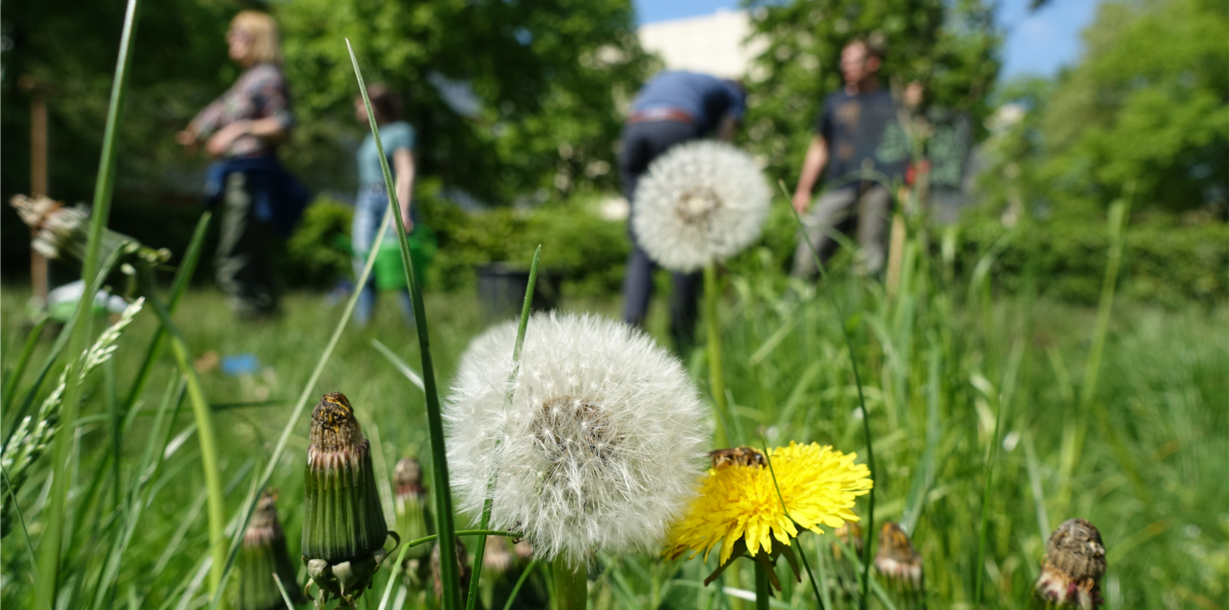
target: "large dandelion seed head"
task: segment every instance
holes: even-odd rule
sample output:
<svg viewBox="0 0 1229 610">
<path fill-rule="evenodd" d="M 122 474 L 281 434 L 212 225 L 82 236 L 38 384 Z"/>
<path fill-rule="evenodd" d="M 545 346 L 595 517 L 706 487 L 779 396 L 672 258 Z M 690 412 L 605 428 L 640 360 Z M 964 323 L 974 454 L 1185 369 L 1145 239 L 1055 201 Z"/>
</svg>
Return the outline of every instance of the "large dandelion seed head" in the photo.
<svg viewBox="0 0 1229 610">
<path fill-rule="evenodd" d="M 635 204 L 632 220 L 638 243 L 658 264 L 676 271 L 694 271 L 713 261 L 720 261 L 737 254 L 759 237 L 768 209 L 771 193 L 766 181 L 750 156 L 728 144 L 709 140 L 700 140 L 676 146 L 653 163 L 634 194 Z"/>
<path fill-rule="evenodd" d="M 696 390 L 679 362 L 641 333 L 621 323 L 592 315 L 538 314 L 530 319 L 516 379 L 509 385 L 516 328 L 513 324 L 500 325 L 476 339 L 464 356 L 445 411 L 449 465 L 453 488 L 465 513 L 480 515 L 492 473 L 497 474 L 490 527 L 522 532 L 539 559 L 563 558 L 573 565 L 583 563 L 595 551 L 622 553 L 649 550 L 659 545 L 667 529 L 695 494 L 695 480 L 701 471 L 708 432 Z M 510 389 L 513 397 L 505 408 L 505 397 Z"/>
<path fill-rule="evenodd" d="M 822 535 L 821 526 L 836 528 L 859 519 L 852 511 L 856 498 L 869 492 L 872 487 L 868 467 L 854 463 L 857 454 L 845 454 L 817 444 L 801 445 L 791 442 L 788 447 L 779 447 L 768 451 L 772 471 L 767 466 L 734 464 L 711 469 L 702 479 L 700 494 L 691 504 L 684 518 L 672 528 L 665 552 L 667 556 L 678 557 L 690 549 L 693 555 L 703 552 L 706 559 L 710 550 L 721 544 L 720 563 L 725 564 L 730 558 L 738 542 L 743 541 L 749 555 L 753 557 L 760 552 L 771 553 L 774 539 L 787 547 L 803 528 Z"/>
</svg>

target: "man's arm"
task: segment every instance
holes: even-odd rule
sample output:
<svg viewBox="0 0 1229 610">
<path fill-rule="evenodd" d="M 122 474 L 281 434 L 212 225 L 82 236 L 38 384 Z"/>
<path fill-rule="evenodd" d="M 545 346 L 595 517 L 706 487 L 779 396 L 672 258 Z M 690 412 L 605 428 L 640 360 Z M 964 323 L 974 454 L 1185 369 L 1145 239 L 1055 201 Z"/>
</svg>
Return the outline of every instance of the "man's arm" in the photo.
<svg viewBox="0 0 1229 610">
<path fill-rule="evenodd" d="M 405 229 L 408 233 L 414 227 L 411 219 L 412 189 L 415 173 L 415 163 L 412 151 L 406 148 L 399 148 L 394 151 L 393 157 L 394 173 L 396 177 L 396 193 L 400 206 L 401 215 Z"/>
<path fill-rule="evenodd" d="M 205 145 L 209 153 L 215 156 L 222 156 L 233 142 L 236 139 L 244 135 L 251 135 L 271 144 L 278 144 L 284 142 L 289 134 L 289 130 L 281 119 L 274 117 L 268 117 L 260 119 L 234 122 L 219 130 L 210 137 Z"/>
<path fill-rule="evenodd" d="M 829 156 L 827 143 L 823 136 L 815 135 L 810 144 L 803 163 L 800 178 L 793 199 L 793 204 L 798 213 L 804 213 L 810 205 L 812 193 L 820 175 L 826 165 Z"/>
</svg>

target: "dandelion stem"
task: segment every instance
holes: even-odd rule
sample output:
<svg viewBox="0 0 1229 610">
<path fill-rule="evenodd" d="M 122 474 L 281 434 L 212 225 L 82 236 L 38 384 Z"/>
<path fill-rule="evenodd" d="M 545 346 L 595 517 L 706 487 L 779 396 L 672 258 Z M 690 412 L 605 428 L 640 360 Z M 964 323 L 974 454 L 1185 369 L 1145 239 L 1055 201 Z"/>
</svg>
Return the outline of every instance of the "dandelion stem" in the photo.
<svg viewBox="0 0 1229 610">
<path fill-rule="evenodd" d="M 585 610 L 587 606 L 587 573 L 584 565 L 574 566 L 570 564 L 566 558 L 561 556 L 552 562 L 552 575 L 554 583 L 554 593 L 551 597 L 550 610 Z"/>
<path fill-rule="evenodd" d="M 719 291 L 715 262 L 711 261 L 704 267 L 704 289 L 705 293 L 704 308 L 708 337 L 707 346 L 710 374 L 710 388 L 714 402 L 714 413 L 716 422 L 715 433 L 715 442 L 718 447 L 729 447 L 729 441 L 725 426 L 724 418 L 728 411 L 722 365 L 720 329 L 716 314 Z"/>
<path fill-rule="evenodd" d="M 756 610 L 768 610 L 771 593 L 768 572 L 766 567 L 762 563 L 757 561 L 755 564 L 755 580 Z"/>
</svg>

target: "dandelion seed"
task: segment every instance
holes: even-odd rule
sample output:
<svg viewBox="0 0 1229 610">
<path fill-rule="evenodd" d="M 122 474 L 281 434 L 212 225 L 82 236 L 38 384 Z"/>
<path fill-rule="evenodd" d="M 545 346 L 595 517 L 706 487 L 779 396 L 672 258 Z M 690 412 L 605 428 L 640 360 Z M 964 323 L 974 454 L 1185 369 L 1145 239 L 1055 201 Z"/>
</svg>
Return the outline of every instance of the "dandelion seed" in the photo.
<svg viewBox="0 0 1229 610">
<path fill-rule="evenodd" d="M 872 486 L 867 466 L 853 463 L 857 454 L 845 454 L 817 444 L 801 445 L 791 442 L 789 446 L 771 449 L 768 456 L 773 470 L 757 464 L 732 464 L 711 469 L 702 477 L 700 494 L 691 504 L 684 518 L 672 528 L 664 555 L 675 559 L 690 550 L 692 557 L 702 552 L 705 557 L 720 544 L 720 569 L 705 582 L 711 582 L 733 557 L 744 554 L 759 561 L 762 553 L 774 560 L 803 529 L 822 534 L 821 526 L 836 528 L 859 519 L 852 511 L 856 498 L 869 492 Z"/>
<path fill-rule="evenodd" d="M 660 544 L 666 530 L 692 496 L 707 432 L 697 392 L 679 362 L 641 333 L 619 322 L 589 315 L 537 314 L 530 320 L 517 376 L 509 387 L 516 327 L 510 324 L 497 327 L 477 339 L 463 357 L 446 410 L 448 456 L 453 485 L 463 511 L 477 516 L 482 510 L 492 473 L 496 475 L 490 527 L 522 532 L 540 561 L 560 560 L 579 567 L 595 552 L 622 553 L 648 550 Z M 509 388 L 513 396 L 505 408 Z"/>
<path fill-rule="evenodd" d="M 771 191 L 751 156 L 729 145 L 709 140 L 700 140 L 676 146 L 653 163 L 637 188 L 632 223 L 639 243 L 655 262 L 672 270 L 689 272 L 736 255 L 759 237 L 771 198 Z"/>
<path fill-rule="evenodd" d="M 1097 528 L 1084 519 L 1069 519 L 1060 525 L 1051 536 L 1046 545 L 1046 556 L 1035 590 L 1040 598 L 1054 607 L 1069 607 L 1094 610 L 1102 604 L 1099 582 L 1106 570 L 1105 550 Z"/>
</svg>

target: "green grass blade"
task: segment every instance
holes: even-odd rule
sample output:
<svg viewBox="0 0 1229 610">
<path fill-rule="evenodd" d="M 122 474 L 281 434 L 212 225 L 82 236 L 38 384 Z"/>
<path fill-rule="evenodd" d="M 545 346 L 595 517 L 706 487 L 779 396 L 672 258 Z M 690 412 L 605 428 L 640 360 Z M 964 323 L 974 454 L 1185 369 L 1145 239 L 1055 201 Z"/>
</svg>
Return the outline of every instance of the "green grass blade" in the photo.
<svg viewBox="0 0 1229 610">
<path fill-rule="evenodd" d="M 412 383 L 421 390 L 425 388 L 422 378 L 406 363 L 394 352 L 377 339 L 372 338 L 371 343 L 381 355 L 385 357 L 388 361 Z"/>
<path fill-rule="evenodd" d="M 503 610 L 511 610 L 512 606 L 518 595 L 522 587 L 535 568 L 540 564 L 537 560 L 532 560 L 527 566 L 521 574 L 510 593 L 506 603 L 505 604 Z"/>
<path fill-rule="evenodd" d="M 703 276 L 704 288 L 703 308 L 707 332 L 707 353 L 710 377 L 710 392 L 714 400 L 715 422 L 714 441 L 719 448 L 728 447 L 730 443 L 724 420 L 727 415 L 733 423 L 738 423 L 739 416 L 729 409 L 725 389 L 721 348 L 721 334 L 717 311 L 718 292 L 716 266 L 715 262 L 711 261 L 705 265 Z"/>
<path fill-rule="evenodd" d="M 287 446 L 295 426 L 301 417 L 316 386 L 351 317 L 361 291 L 355 290 L 351 295 L 333 332 L 294 407 L 271 454 L 269 462 L 258 481 L 257 493 L 245 503 L 238 520 L 239 526 L 234 532 L 223 570 L 222 584 L 224 588 L 237 555 L 242 538 L 255 507 L 260 491 L 264 489 L 272 478 L 280 458 Z M 364 286 L 372 272 L 376 257 L 390 222 L 390 215 L 386 215 L 378 229 L 366 262 L 356 281 L 356 286 Z M 216 609 L 221 602 L 221 597 L 215 597 L 210 608 Z"/>
<path fill-rule="evenodd" d="M 382 595 L 378 610 L 385 610 L 395 583 L 399 581 L 394 572 L 390 576 L 386 584 L 385 589 Z M 404 545 L 397 556 L 396 562 L 390 565 L 394 566 L 401 566 L 405 555 L 410 547 Z"/>
<path fill-rule="evenodd" d="M 412 260 L 393 180 L 368 95 L 356 57 L 348 39 L 346 43 L 368 115 L 389 196 L 389 213 L 395 224 L 404 270 L 412 301 L 421 354 L 422 374 L 424 381 L 429 433 L 431 442 L 433 479 L 435 493 L 437 529 L 440 535 L 441 565 L 443 588 L 443 606 L 445 610 L 455 610 L 458 606 L 459 578 L 455 545 L 455 530 L 440 404 L 430 350 L 429 331 L 425 313 L 420 282 Z"/>
<path fill-rule="evenodd" d="M 48 321 L 49 317 L 42 317 L 35 325 L 30 332 L 14 367 L 4 385 L 2 401 L 0 412 L 8 413 L 13 399 L 14 394 L 44 327 Z"/>
<path fill-rule="evenodd" d="M 0 468 L 0 472 L 3 476 L 4 487 L 12 504 L 12 511 L 17 517 L 22 530 L 28 553 L 31 567 L 34 571 L 35 576 L 37 577 L 37 563 L 34 549 L 32 545 L 31 538 L 22 513 L 17 503 L 17 499 L 9 478 L 7 470 Z"/>
<path fill-rule="evenodd" d="M 505 410 L 510 406 L 513 396 L 513 387 L 519 372 L 519 363 L 534 293 L 541 253 L 541 244 L 536 249 L 532 260 L 514 347 L 512 372 L 509 377 L 505 401 Z M 469 594 L 466 604 L 466 610 L 475 610 L 477 601 L 479 582 L 485 551 L 486 536 L 480 534 L 475 548 L 469 587 Z M 496 484 L 495 473 L 492 473 L 488 486 L 488 490 L 480 520 L 479 529 L 488 529 L 493 501 L 493 494 Z"/>
<path fill-rule="evenodd" d="M 213 427 L 212 414 L 191 357 L 191 353 L 166 308 L 157 295 L 151 272 L 142 272 L 141 279 L 145 294 L 162 326 L 170 338 L 172 350 L 177 364 L 187 381 L 188 396 L 192 406 L 197 426 L 197 435 L 202 455 L 201 462 L 208 493 L 208 515 L 211 554 L 213 558 L 210 571 L 210 592 L 213 597 L 220 597 L 226 553 L 226 548 L 223 542 L 226 523 L 225 500 L 218 465 L 217 445 Z"/>
<path fill-rule="evenodd" d="M 100 164 L 95 190 L 89 235 L 82 273 L 85 288 L 73 314 L 75 322 L 70 341 L 70 353 L 75 356 L 87 348 L 91 327 L 89 316 L 98 284 L 97 275 L 103 232 L 108 221 L 114 183 L 117 133 L 126 95 L 132 57 L 131 50 L 137 23 L 139 0 L 128 0 L 107 117 Z M 44 533 L 40 545 L 35 607 L 39 610 L 54 610 L 59 584 L 61 543 L 64 537 L 65 511 L 68 488 L 67 469 L 62 466 L 68 462 L 71 439 L 75 430 L 73 423 L 80 405 L 82 390 L 73 365 L 69 364 L 70 374 L 61 414 L 61 427 L 55 439 L 51 469 L 52 486 Z"/>
<path fill-rule="evenodd" d="M 866 404 L 856 356 L 848 329 L 845 323 L 846 318 L 830 290 L 823 290 L 837 314 L 837 318 L 848 353 L 862 416 L 862 424 L 867 453 L 867 463 L 872 482 L 875 480 L 875 465 L 872 440 L 869 425 L 870 416 Z M 860 609 L 865 610 L 867 606 L 870 558 L 874 536 L 874 523 L 875 489 L 872 487 L 868 494 L 868 515 L 866 533 L 866 541 L 864 545 L 862 593 L 860 599 Z M 829 281 L 826 269 L 818 257 L 816 248 L 806 231 L 800 215 L 791 207 L 797 224 L 820 273 L 825 283 Z M 778 182 L 787 203 L 791 200 L 783 182 Z"/>
<path fill-rule="evenodd" d="M 166 302 L 167 311 L 173 316 L 183 295 L 187 290 L 201 254 L 207 227 L 211 218 L 211 212 L 205 212 L 198 223 L 174 278 Z M 153 369 L 163 352 L 166 338 L 166 329 L 160 326 L 152 340 L 123 407 L 124 412 L 131 410 L 143 393 Z"/>
</svg>

